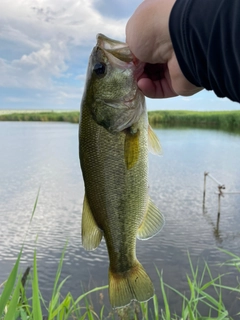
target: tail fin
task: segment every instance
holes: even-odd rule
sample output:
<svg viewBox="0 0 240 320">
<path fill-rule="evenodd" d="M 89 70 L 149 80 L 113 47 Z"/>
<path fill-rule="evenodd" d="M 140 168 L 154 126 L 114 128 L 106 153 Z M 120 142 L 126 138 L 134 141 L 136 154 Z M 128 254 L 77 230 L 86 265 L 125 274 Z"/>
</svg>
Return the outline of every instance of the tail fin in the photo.
<svg viewBox="0 0 240 320">
<path fill-rule="evenodd" d="M 144 269 L 141 264 L 137 260 L 137 264 L 132 268 L 126 272 L 120 273 L 113 273 L 109 268 L 109 294 L 110 302 L 113 308 L 119 308 L 128 305 L 132 300 L 136 300 L 140 302 L 146 301 L 153 297 L 154 293 L 154 288 L 151 280 Z"/>
</svg>

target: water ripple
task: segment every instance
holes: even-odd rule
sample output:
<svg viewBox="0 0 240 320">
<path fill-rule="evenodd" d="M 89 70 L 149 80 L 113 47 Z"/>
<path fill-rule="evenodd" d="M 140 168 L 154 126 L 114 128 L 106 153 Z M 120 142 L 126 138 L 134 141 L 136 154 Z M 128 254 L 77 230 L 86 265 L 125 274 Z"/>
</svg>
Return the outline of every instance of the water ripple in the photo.
<svg viewBox="0 0 240 320">
<path fill-rule="evenodd" d="M 5 280 L 17 256 L 24 240 L 24 248 L 21 263 L 22 270 L 33 263 L 33 251 L 37 250 L 40 287 L 45 298 L 48 299 L 64 246 L 68 242 L 63 265 L 62 277 L 71 276 L 67 283 L 66 291 L 70 290 L 75 297 L 82 292 L 82 288 L 106 284 L 108 276 L 108 256 L 104 240 L 95 251 L 86 252 L 81 245 L 81 214 L 84 192 L 82 176 L 79 168 L 77 138 L 77 126 L 69 124 L 17 123 L 0 123 L 1 158 L 0 169 L 1 182 L 0 191 L 0 248 L 0 284 Z M 203 172 L 209 171 L 226 186 L 228 190 L 240 190 L 240 137 L 217 131 L 199 130 L 156 130 L 163 147 L 163 157 L 150 156 L 149 189 L 150 196 L 165 216 L 166 223 L 161 233 L 147 241 L 137 241 L 137 256 L 155 282 L 159 282 L 155 267 L 163 269 L 164 281 L 181 291 L 187 291 L 186 273 L 190 272 L 188 257 L 188 251 L 194 263 L 208 261 L 213 268 L 213 272 L 217 272 L 215 266 L 229 258 L 217 248 L 223 248 L 239 254 L 240 240 L 240 195 L 226 195 L 221 201 L 221 214 L 219 224 L 217 220 L 218 203 L 217 205 L 216 186 L 211 181 L 207 181 L 206 207 L 204 213 L 202 206 Z M 37 208 L 30 228 L 29 223 L 39 186 L 40 192 Z M 175 297 L 170 297 L 172 303 L 178 307 L 178 302 Z M 234 272 L 228 280 L 230 286 L 234 281 Z"/>
</svg>

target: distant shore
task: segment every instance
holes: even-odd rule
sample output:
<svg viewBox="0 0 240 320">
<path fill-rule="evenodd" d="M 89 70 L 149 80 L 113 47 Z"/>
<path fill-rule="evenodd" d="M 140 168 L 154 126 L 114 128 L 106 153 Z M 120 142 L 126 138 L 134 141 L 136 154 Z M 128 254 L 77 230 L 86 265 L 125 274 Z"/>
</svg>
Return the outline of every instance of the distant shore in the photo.
<svg viewBox="0 0 240 320">
<path fill-rule="evenodd" d="M 240 130 L 240 110 L 238 111 L 189 111 L 166 110 L 162 111 L 148 111 L 149 123 L 153 126 L 174 126 L 214 128 L 229 130 Z M 0 121 L 39 121 L 46 122 L 48 121 L 78 123 L 79 121 L 79 111 L 45 110 L 0 110 Z"/>
<path fill-rule="evenodd" d="M 63 122 L 78 123 L 79 121 L 79 111 L 75 111 L 51 110 L 0 110 L 0 121 L 30 121 L 51 122 Z"/>
<path fill-rule="evenodd" d="M 153 126 L 157 126 L 161 125 L 166 126 L 173 126 L 205 128 L 212 128 L 228 130 L 240 130 L 240 111 L 187 111 L 171 110 L 166 111 L 152 111 L 148 113 L 149 119 L 149 123 Z"/>
</svg>

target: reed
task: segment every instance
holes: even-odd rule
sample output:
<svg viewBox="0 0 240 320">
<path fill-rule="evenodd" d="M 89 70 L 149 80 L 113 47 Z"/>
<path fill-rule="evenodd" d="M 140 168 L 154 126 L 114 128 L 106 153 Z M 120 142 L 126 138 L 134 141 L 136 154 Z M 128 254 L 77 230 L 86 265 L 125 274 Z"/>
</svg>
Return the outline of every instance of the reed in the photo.
<svg viewBox="0 0 240 320">
<path fill-rule="evenodd" d="M 154 126 L 162 125 L 173 126 L 198 127 L 210 128 L 231 129 L 240 129 L 240 111 L 217 111 L 211 112 L 203 111 L 205 112 L 191 111 L 171 111 L 151 111 L 148 113 L 149 119 L 150 124 Z"/>
<path fill-rule="evenodd" d="M 217 128 L 227 130 L 240 130 L 240 111 L 206 111 L 202 112 L 198 111 L 189 111 L 167 110 L 163 110 L 159 111 L 149 111 L 148 114 L 150 124 L 155 127 L 160 126 L 164 126 L 168 127 L 175 126 L 188 127 L 211 128 Z M 53 121 L 77 123 L 79 122 L 79 111 L 60 112 L 62 111 L 51 111 L 45 112 L 37 111 L 35 112 L 16 112 L 8 113 L 0 112 L 0 121 Z"/>
<path fill-rule="evenodd" d="M 78 123 L 79 121 L 79 112 L 77 111 L 63 112 L 55 112 L 52 111 L 48 112 L 25 112 L 21 113 L 21 112 L 6 113 L 0 114 L 0 121 L 30 121 L 49 122 L 63 122 Z"/>
</svg>

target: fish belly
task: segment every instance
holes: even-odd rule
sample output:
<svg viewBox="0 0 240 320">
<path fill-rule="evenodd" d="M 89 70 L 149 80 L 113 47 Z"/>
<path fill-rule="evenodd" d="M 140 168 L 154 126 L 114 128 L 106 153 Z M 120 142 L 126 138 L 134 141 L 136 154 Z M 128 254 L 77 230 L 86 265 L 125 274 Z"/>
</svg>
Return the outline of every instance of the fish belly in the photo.
<svg viewBox="0 0 240 320">
<path fill-rule="evenodd" d="M 146 210 L 148 196 L 147 191 L 148 185 L 147 181 L 148 169 L 147 124 L 147 115 L 143 114 L 136 126 L 140 132 L 139 137 L 139 152 L 138 161 L 128 170 L 125 161 L 125 144 L 126 132 L 121 132 L 114 134 L 108 132 L 104 127 L 100 126 L 93 120 L 88 112 L 82 111 L 80 127 L 80 158 L 85 186 L 85 194 L 91 211 L 98 228 L 102 230 L 107 245 L 110 262 L 109 275 L 109 290 L 110 300 L 113 307 L 120 307 L 130 303 L 133 299 L 141 301 L 145 301 L 152 297 L 154 291 L 151 281 L 143 268 L 136 258 L 136 236 L 137 230 L 140 225 Z"/>
</svg>

